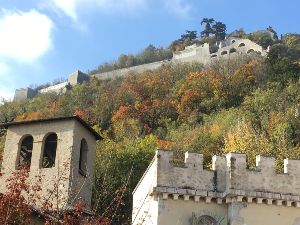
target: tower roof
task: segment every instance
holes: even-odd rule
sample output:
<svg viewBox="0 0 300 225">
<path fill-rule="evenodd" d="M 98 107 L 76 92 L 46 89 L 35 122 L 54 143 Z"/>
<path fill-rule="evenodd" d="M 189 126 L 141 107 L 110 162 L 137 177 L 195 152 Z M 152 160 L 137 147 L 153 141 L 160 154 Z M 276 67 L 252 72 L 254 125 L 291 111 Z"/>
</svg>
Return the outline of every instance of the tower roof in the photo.
<svg viewBox="0 0 300 225">
<path fill-rule="evenodd" d="M 59 117 L 43 119 L 32 120 L 22 121 L 13 122 L 0 124 L 0 128 L 6 128 L 6 129 L 11 126 L 23 125 L 28 124 L 45 122 L 60 121 L 71 120 L 75 120 L 77 121 L 83 126 L 91 133 L 92 133 L 96 140 L 100 140 L 103 139 L 95 130 L 82 119 L 78 116 L 70 116 L 68 117 Z"/>
</svg>

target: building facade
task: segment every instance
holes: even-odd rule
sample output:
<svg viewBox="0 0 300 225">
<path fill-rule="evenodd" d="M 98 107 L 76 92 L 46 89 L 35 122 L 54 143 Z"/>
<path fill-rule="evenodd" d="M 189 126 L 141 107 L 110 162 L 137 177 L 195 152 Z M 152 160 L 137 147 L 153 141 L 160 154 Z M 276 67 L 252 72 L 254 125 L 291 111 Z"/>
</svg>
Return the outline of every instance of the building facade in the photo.
<svg viewBox="0 0 300 225">
<path fill-rule="evenodd" d="M 276 174 L 274 158 L 256 156 L 256 170 L 248 170 L 245 155 L 232 153 L 223 156 L 214 156 L 212 162 L 212 170 L 203 170 L 203 155 L 194 153 L 185 153 L 185 165 L 177 166 L 173 164 L 173 152 L 158 150 L 153 160 L 133 193 L 133 201 L 132 224 L 137 225 L 231 225 L 300 225 L 300 160 L 284 159 L 284 174 Z"/>
<path fill-rule="evenodd" d="M 67 117 L 39 120 L 16 122 L 0 125 L 7 128 L 7 132 L 2 164 L 0 182 L 0 193 L 5 193 L 7 188 L 7 179 L 12 176 L 12 173 L 19 170 L 22 165 L 26 164 L 29 168 L 29 175 L 28 179 L 29 184 L 33 186 L 37 184 L 40 186 L 40 191 L 31 190 L 27 197 L 36 200 L 36 204 L 37 210 L 45 204 L 51 205 L 50 209 L 57 210 L 69 210 L 74 202 L 83 201 L 86 205 L 86 209 L 89 210 L 91 203 L 93 183 L 93 175 L 95 152 L 95 144 L 101 137 L 81 119 L 75 115 L 71 117 Z"/>
</svg>

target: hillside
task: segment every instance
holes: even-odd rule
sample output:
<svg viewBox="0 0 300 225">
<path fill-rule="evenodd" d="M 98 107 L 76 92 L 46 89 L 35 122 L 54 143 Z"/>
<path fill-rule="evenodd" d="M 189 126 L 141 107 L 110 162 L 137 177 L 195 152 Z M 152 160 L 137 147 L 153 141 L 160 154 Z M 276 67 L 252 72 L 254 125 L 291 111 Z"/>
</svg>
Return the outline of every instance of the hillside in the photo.
<svg viewBox="0 0 300 225">
<path fill-rule="evenodd" d="M 71 115 L 76 114 L 82 117 L 106 138 L 97 144 L 96 171 L 96 181 L 95 186 L 101 194 L 101 203 L 94 203 L 98 208 L 99 212 L 103 212 L 113 199 L 114 193 L 126 183 L 126 194 L 122 197 L 124 204 L 120 204 L 114 219 L 117 224 L 129 224 L 131 209 L 131 193 L 142 175 L 154 154 L 155 148 L 172 149 L 176 150 L 179 163 L 184 152 L 188 150 L 204 153 L 206 166 L 209 167 L 210 157 L 214 154 L 221 154 L 231 151 L 246 153 L 249 158 L 249 167 L 253 166 L 255 162 L 254 156 L 259 154 L 276 157 L 279 163 L 284 157 L 300 158 L 300 34 L 286 34 L 278 41 L 274 43 L 266 59 L 256 55 L 233 59 L 219 60 L 205 67 L 197 63 L 191 64 L 166 65 L 157 70 L 145 72 L 141 74 L 131 73 L 124 77 L 106 80 L 99 80 L 95 79 L 76 86 L 64 94 L 59 95 L 52 93 L 40 94 L 33 99 L 16 102 L 3 102 L 0 108 L 0 123 L 16 120 L 24 120 Z M 2 147 L 5 134 L 3 129 L 0 146 Z"/>
</svg>

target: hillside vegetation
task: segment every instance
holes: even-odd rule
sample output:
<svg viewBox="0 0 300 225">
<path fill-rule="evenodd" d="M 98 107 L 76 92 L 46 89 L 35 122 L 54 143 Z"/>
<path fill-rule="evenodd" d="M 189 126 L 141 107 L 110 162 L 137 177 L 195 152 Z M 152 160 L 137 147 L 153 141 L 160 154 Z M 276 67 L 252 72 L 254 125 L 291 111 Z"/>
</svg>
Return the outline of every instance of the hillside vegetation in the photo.
<svg viewBox="0 0 300 225">
<path fill-rule="evenodd" d="M 257 56 L 246 56 L 229 60 L 221 60 L 204 67 L 198 64 L 184 64 L 164 66 L 155 71 L 145 72 L 141 74 L 131 73 L 126 76 L 108 80 L 93 80 L 74 87 L 66 93 L 59 95 L 51 93 L 39 95 L 33 99 L 20 102 L 4 102 L 0 109 L 0 122 L 73 115 L 78 114 L 103 135 L 104 140 L 97 144 L 96 171 L 95 187 L 101 195 L 101 202 L 93 202 L 101 213 L 110 204 L 116 190 L 122 187 L 129 178 L 122 204 L 114 215 L 115 224 L 129 224 L 131 211 L 131 193 L 151 160 L 156 148 L 176 150 L 176 157 L 180 161 L 185 151 L 190 151 L 203 153 L 205 157 L 205 166 L 210 168 L 210 160 L 212 155 L 230 152 L 239 152 L 247 154 L 249 158 L 249 167 L 253 167 L 255 163 L 255 155 L 276 156 L 279 171 L 284 157 L 300 158 L 300 34 L 287 34 L 279 41 L 273 45 L 266 60 Z M 2 131 L 1 144 L 6 131 Z"/>
</svg>

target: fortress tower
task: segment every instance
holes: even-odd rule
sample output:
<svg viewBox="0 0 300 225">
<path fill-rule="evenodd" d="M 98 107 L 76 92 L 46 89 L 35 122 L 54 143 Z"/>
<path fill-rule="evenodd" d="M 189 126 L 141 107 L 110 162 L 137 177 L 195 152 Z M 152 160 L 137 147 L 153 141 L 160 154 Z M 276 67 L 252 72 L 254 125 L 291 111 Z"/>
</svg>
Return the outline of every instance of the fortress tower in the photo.
<svg viewBox="0 0 300 225">
<path fill-rule="evenodd" d="M 1 171 L 3 175 L 0 180 L 0 190 L 3 194 L 6 189 L 6 179 L 11 176 L 12 172 L 17 171 L 23 163 L 26 163 L 30 169 L 28 181 L 33 185 L 37 183 L 41 186 L 41 191 L 35 194 L 39 196 L 41 200 L 37 202 L 37 208 L 47 201 L 48 201 L 60 210 L 68 209 L 72 204 L 78 200 L 83 200 L 89 209 L 91 203 L 93 172 L 96 140 L 102 139 L 93 129 L 76 115 L 71 117 L 65 117 L 39 120 L 16 122 L 0 125 L 7 128 L 7 133 L 3 158 Z"/>
<path fill-rule="evenodd" d="M 212 170 L 203 170 L 203 155 L 194 153 L 186 153 L 184 165 L 179 166 L 173 165 L 173 152 L 158 150 L 153 160 L 142 178 L 133 193 L 133 202 L 132 225 L 172 225 L 176 224 L 185 225 L 300 225 L 300 160 L 285 159 L 284 164 L 284 173 L 280 174 L 276 173 L 274 158 L 256 156 L 256 170 L 248 170 L 246 166 L 246 157 L 242 154 L 230 153 L 225 156 L 214 156 L 212 162 Z"/>
</svg>

